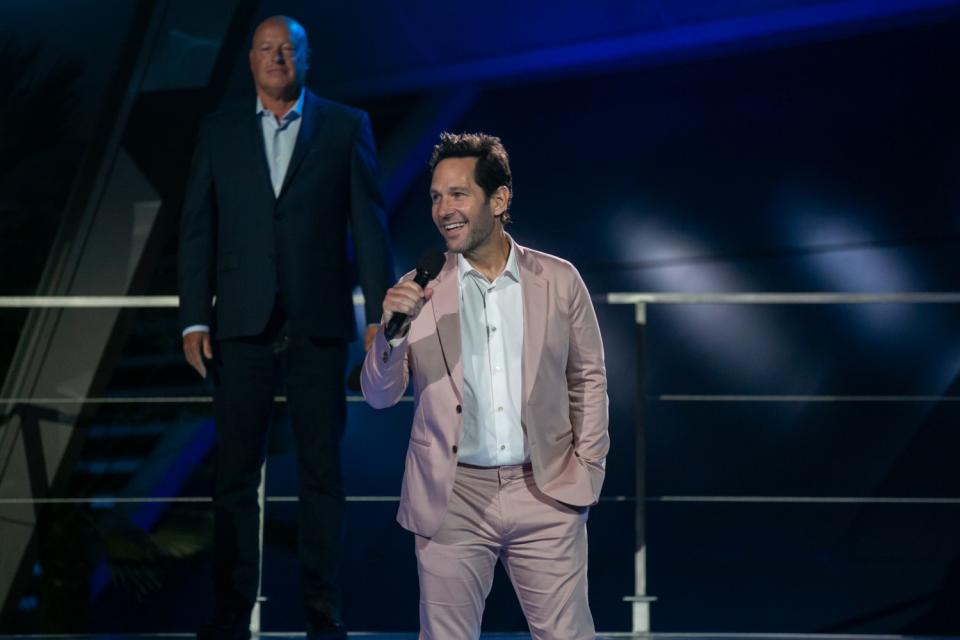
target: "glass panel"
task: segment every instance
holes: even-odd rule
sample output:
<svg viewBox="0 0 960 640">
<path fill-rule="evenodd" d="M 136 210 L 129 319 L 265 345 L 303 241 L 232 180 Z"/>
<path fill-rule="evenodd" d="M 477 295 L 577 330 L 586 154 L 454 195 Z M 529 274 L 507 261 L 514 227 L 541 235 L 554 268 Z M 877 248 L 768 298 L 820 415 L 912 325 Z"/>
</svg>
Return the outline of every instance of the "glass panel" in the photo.
<svg viewBox="0 0 960 640">
<path fill-rule="evenodd" d="M 649 592 L 659 598 L 653 606 L 654 631 L 715 632 L 762 632 L 774 627 L 783 632 L 882 633 L 923 634 L 957 627 L 957 611 L 951 585 L 957 580 L 956 558 L 960 549 L 960 509 L 955 505 L 918 505 L 685 504 L 657 503 L 648 505 L 648 540 Z"/>
<path fill-rule="evenodd" d="M 717 403 L 651 402 L 647 435 L 648 492 L 655 495 L 909 496 L 960 497 L 960 478 L 950 470 L 955 467 L 954 455 L 960 445 L 960 403 L 803 403 L 723 402 Z"/>
<path fill-rule="evenodd" d="M 348 627 L 355 631 L 415 631 L 418 627 L 418 581 L 412 534 L 402 529 L 395 521 L 397 503 L 364 503 L 350 502 L 347 509 L 346 547 L 342 565 L 343 617 Z M 633 503 L 601 503 L 591 510 L 588 528 L 591 539 L 589 563 L 590 595 L 592 611 L 598 629 L 613 631 L 629 629 L 630 606 L 622 602 L 622 597 L 633 593 Z M 295 632 L 304 630 L 304 621 L 299 592 L 296 553 L 297 506 L 289 503 L 269 503 L 265 534 L 263 590 L 268 600 L 263 609 L 263 630 L 271 632 Z M 502 568 L 498 567 L 493 587 L 487 601 L 483 625 L 487 631 L 525 631 L 526 627 L 514 590 Z"/>
<path fill-rule="evenodd" d="M 125 508 L 71 504 L 46 506 L 38 511 L 37 537 L 26 557 L 11 602 L 8 633 L 126 633 L 195 631 L 209 611 L 209 545 L 212 534 L 212 519 L 209 504 L 152 504 L 151 524 L 143 527 L 147 510 L 141 507 Z"/>
<path fill-rule="evenodd" d="M 960 322 L 960 305 L 863 304 L 859 305 L 652 305 L 648 307 L 648 394 L 878 394 L 941 395 L 949 390 L 960 370 L 960 337 L 954 329 Z"/>
</svg>

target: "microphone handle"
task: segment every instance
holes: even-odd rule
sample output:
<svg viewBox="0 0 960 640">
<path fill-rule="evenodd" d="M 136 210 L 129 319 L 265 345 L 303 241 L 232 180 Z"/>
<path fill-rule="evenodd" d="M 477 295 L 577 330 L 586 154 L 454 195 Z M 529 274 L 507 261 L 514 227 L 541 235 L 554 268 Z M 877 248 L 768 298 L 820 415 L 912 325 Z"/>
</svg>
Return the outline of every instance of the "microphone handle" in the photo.
<svg viewBox="0 0 960 640">
<path fill-rule="evenodd" d="M 407 314 L 397 312 L 393 314 L 384 332 L 385 337 L 388 341 L 393 339 L 403 326 L 407 318 Z"/>
<path fill-rule="evenodd" d="M 391 340 L 399 333 L 407 319 L 407 314 L 401 313 L 394 313 L 391 318 L 386 327 L 384 333 L 387 340 Z M 418 269 L 413 280 L 417 284 L 421 287 L 425 287 L 431 278 L 429 274 L 422 270 Z"/>
</svg>

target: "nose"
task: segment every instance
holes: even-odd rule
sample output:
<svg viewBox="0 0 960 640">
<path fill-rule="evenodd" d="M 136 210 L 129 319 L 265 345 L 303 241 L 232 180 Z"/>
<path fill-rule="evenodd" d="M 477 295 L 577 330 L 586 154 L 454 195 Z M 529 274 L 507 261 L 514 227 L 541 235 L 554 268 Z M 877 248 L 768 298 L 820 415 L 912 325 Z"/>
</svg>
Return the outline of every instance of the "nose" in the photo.
<svg viewBox="0 0 960 640">
<path fill-rule="evenodd" d="M 285 62 L 284 54 L 282 49 L 277 49 L 274 59 L 275 63 L 283 65 Z"/>
</svg>

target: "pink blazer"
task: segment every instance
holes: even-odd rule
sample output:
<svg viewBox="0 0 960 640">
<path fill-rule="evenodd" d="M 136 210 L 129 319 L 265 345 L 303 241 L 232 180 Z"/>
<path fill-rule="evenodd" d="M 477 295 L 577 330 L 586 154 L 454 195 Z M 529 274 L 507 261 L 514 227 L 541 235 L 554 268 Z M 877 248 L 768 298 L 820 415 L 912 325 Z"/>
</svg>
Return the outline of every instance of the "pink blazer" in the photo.
<svg viewBox="0 0 960 640">
<path fill-rule="evenodd" d="M 559 501 L 579 507 L 597 503 L 605 473 L 605 460 L 609 449 L 607 388 L 603 349 L 596 316 L 587 289 L 575 268 L 565 260 L 513 244 L 517 249 L 523 304 L 523 339 L 521 421 L 529 446 L 534 478 L 541 491 Z M 385 339 L 382 326 L 365 360 L 361 380 L 364 398 L 375 409 L 396 405 L 412 378 L 416 409 L 407 454 L 397 520 L 405 529 L 430 538 L 442 523 L 454 482 L 462 423 L 463 377 L 456 256 L 448 253 L 442 271 L 430 285 L 435 293 L 412 324 L 405 341 L 393 349 Z"/>
</svg>

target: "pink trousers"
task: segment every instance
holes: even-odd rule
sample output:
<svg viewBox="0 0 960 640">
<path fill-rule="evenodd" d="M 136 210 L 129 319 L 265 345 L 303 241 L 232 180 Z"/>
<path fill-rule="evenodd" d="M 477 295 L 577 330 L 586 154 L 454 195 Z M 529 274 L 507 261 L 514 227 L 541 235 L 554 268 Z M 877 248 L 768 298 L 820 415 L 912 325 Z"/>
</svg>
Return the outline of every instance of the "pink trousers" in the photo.
<svg viewBox="0 0 960 640">
<path fill-rule="evenodd" d="M 548 497 L 536 487 L 530 465 L 481 468 L 459 465 L 447 513 L 439 531 L 431 538 L 416 536 L 415 543 L 420 585 L 420 640 L 473 640 L 479 637 L 484 603 L 492 585 L 495 563 L 501 561 L 514 587 L 534 640 L 593 640 L 595 633 L 587 595 L 587 509 L 570 507 Z"/>
</svg>

